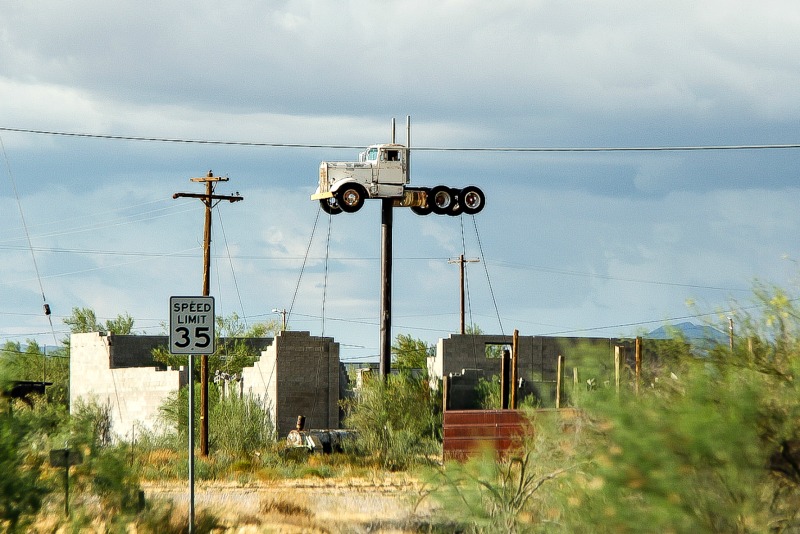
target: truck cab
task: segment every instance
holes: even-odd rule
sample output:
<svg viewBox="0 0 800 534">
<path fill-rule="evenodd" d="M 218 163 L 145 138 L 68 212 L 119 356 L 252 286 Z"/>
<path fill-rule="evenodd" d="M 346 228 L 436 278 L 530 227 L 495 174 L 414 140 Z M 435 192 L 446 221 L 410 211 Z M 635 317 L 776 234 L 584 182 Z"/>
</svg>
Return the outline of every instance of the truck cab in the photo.
<svg viewBox="0 0 800 534">
<path fill-rule="evenodd" d="M 408 207 L 421 216 L 430 213 L 456 215 L 463 213 L 475 214 L 483 208 L 485 198 L 478 188 L 471 186 L 463 190 L 440 186 L 433 188 L 409 187 L 409 149 L 400 143 L 370 145 L 360 154 L 357 162 L 321 162 L 319 169 L 319 186 L 310 199 L 319 201 L 323 210 L 331 214 L 343 212 L 351 213 L 360 210 L 366 198 L 392 199 L 396 207 Z"/>
<path fill-rule="evenodd" d="M 403 197 L 404 187 L 408 182 L 408 151 L 405 146 L 397 144 L 380 144 L 370 146 L 360 153 L 358 162 L 321 162 L 319 170 L 319 186 L 316 193 L 312 196 L 313 200 L 328 200 L 328 205 L 336 201 L 344 211 L 357 211 L 365 198 L 386 198 Z"/>
</svg>

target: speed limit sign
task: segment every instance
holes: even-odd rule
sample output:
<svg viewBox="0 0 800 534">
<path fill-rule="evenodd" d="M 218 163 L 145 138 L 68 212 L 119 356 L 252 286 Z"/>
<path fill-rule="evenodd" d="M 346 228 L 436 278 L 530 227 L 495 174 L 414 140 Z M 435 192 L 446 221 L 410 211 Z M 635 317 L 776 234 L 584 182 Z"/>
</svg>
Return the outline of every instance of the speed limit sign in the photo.
<svg viewBox="0 0 800 534">
<path fill-rule="evenodd" d="M 172 296 L 170 300 L 170 353 L 175 354 L 192 354 L 211 355 L 215 350 L 215 329 L 214 298 L 209 296 L 205 297 L 186 297 Z"/>
</svg>

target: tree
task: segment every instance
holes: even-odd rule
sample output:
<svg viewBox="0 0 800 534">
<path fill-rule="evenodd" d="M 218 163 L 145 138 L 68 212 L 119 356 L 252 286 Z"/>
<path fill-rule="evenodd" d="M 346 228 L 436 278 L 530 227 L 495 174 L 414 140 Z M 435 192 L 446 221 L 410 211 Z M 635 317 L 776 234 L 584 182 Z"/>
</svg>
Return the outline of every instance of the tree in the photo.
<svg viewBox="0 0 800 534">
<path fill-rule="evenodd" d="M 402 371 L 409 371 L 413 369 L 417 369 L 422 370 L 423 374 L 427 376 L 427 358 L 434 355 L 434 348 L 430 346 L 422 340 L 414 338 L 409 335 L 399 334 L 391 348 L 396 368 Z"/>
<path fill-rule="evenodd" d="M 74 307 L 70 316 L 64 319 L 64 323 L 69 325 L 71 333 L 108 332 L 119 335 L 129 335 L 133 333 L 134 320 L 130 315 L 126 313 L 118 315 L 116 318 L 107 320 L 103 323 L 98 322 L 95 312 L 90 308 L 84 307 L 82 308 Z"/>
<path fill-rule="evenodd" d="M 377 376 L 366 379 L 355 397 L 342 401 L 345 412 L 344 427 L 355 430 L 355 450 L 367 457 L 372 457 L 383 467 L 389 469 L 403 469 L 437 450 L 441 428 L 440 397 L 433 395 L 427 381 L 402 373 L 388 376 L 385 380 Z"/>
<path fill-rule="evenodd" d="M 27 454 L 26 445 L 32 430 L 32 420 L 26 416 L 15 417 L 5 406 L 0 406 L 0 472 L 4 473 L 0 479 L 0 527 L 7 528 L 9 532 L 14 532 L 25 525 L 24 520 L 39 511 L 44 497 L 48 492 L 47 486 L 41 482 L 42 461 L 33 455 Z"/>
<path fill-rule="evenodd" d="M 0 350 L 0 373 L 11 380 L 34 381 L 43 381 L 53 383 L 45 389 L 48 401 L 68 405 L 69 364 L 63 348 L 58 348 L 47 353 L 35 340 L 27 340 L 24 346 L 17 342 L 7 341 Z"/>
<path fill-rule="evenodd" d="M 405 468 L 438 449 L 441 432 L 441 397 L 431 390 L 426 375 L 416 377 L 412 372 L 401 372 L 385 378 L 375 377 L 365 380 L 362 387 L 353 398 L 341 402 L 345 411 L 345 426 L 356 430 L 355 448 L 361 453 L 375 458 L 382 466 L 392 469 Z M 423 361 L 422 369 L 426 369 L 426 358 L 432 351 L 424 342 L 407 336 L 398 335 L 393 348 L 399 365 L 405 369 L 418 368 Z"/>
<path fill-rule="evenodd" d="M 235 312 L 225 317 L 220 316 L 216 317 L 215 340 L 216 351 L 208 358 L 209 372 L 212 377 L 217 371 L 233 375 L 240 373 L 244 367 L 252 366 L 259 356 L 258 352 L 247 343 L 246 339 L 274 337 L 283 327 L 277 319 L 247 325 Z M 187 356 L 171 354 L 166 346 L 153 350 L 154 359 L 171 367 L 176 368 L 187 364 Z"/>
</svg>

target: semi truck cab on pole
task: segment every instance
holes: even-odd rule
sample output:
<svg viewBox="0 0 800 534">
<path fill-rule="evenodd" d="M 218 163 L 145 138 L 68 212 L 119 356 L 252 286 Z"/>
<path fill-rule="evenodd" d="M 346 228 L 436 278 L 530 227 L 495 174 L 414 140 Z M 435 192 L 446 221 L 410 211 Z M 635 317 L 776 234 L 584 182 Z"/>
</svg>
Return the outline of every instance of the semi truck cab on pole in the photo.
<svg viewBox="0 0 800 534">
<path fill-rule="evenodd" d="M 319 186 L 310 199 L 319 201 L 323 210 L 329 214 L 354 213 L 360 209 L 367 198 L 392 199 L 395 207 L 408 207 L 420 216 L 432 213 L 455 216 L 463 213 L 475 214 L 481 211 L 485 205 L 485 195 L 477 186 L 468 186 L 461 189 L 441 185 L 432 188 L 411 186 L 408 172 L 409 148 L 400 144 L 390 143 L 372 145 L 360 154 L 357 162 L 321 162 L 319 170 Z"/>
</svg>

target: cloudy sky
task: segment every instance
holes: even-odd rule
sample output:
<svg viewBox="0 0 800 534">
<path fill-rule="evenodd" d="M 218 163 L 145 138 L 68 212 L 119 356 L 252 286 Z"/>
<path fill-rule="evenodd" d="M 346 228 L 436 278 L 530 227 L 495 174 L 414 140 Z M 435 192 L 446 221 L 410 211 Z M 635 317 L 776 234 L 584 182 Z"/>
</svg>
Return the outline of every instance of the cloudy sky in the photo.
<svg viewBox="0 0 800 534">
<path fill-rule="evenodd" d="M 468 320 L 490 334 L 618 336 L 652 330 L 666 322 L 720 322 L 732 299 L 747 301 L 754 279 L 789 287 L 797 278 L 800 189 L 798 148 L 595 151 L 462 151 L 457 148 L 577 148 L 744 147 L 800 144 L 800 4 L 794 1 L 446 1 L 196 1 L 116 1 L 34 2 L 3 2 L 0 20 L 0 136 L 3 164 L 0 182 L 0 341 L 35 339 L 51 345 L 65 336 L 64 318 L 75 307 L 91 307 L 103 319 L 129 312 L 139 333 L 164 333 L 170 296 L 201 294 L 203 205 L 196 199 L 172 199 L 173 192 L 203 192 L 190 178 L 213 172 L 230 178 L 216 193 L 241 193 L 244 202 L 220 204 L 214 212 L 212 290 L 219 314 L 237 313 L 251 323 L 280 317 L 272 309 L 291 309 L 290 327 L 339 340 L 344 360 L 375 360 L 379 351 L 380 203 L 372 200 L 359 213 L 327 217 L 311 199 L 321 160 L 355 160 L 360 146 L 389 141 L 391 118 L 398 118 L 398 140 L 405 141 L 405 117 L 411 115 L 414 185 L 478 185 L 487 195 L 487 208 L 475 217 L 419 216 L 398 207 L 394 219 L 394 334 L 409 334 L 433 343 L 459 329 L 459 268 L 447 260 L 462 254 L 481 261 L 467 265 Z M 43 299 L 52 307 L 53 330 L 42 312 Z"/>
</svg>

